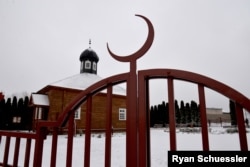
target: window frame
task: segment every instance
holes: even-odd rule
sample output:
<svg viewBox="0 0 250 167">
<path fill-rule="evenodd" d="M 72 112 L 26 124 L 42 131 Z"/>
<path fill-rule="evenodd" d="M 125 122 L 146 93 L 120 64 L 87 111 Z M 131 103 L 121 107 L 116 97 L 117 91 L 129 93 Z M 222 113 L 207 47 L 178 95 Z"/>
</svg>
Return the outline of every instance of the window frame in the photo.
<svg viewBox="0 0 250 167">
<path fill-rule="evenodd" d="M 14 116 L 12 119 L 12 123 L 16 123 L 17 124 L 21 123 L 21 116 Z"/>
<path fill-rule="evenodd" d="M 79 107 L 76 111 L 75 109 L 74 118 L 76 120 L 80 120 L 81 118 L 81 107 Z"/>
<path fill-rule="evenodd" d="M 97 66 L 96 62 L 93 62 L 93 70 L 95 70 L 96 72 Z"/>
<path fill-rule="evenodd" d="M 42 116 L 43 112 L 42 107 L 36 107 L 35 114 L 35 119 L 38 120 L 42 120 Z"/>
<path fill-rule="evenodd" d="M 118 114 L 119 113 L 118 117 L 119 121 L 126 121 L 126 115 L 127 117 L 126 108 L 119 108 Z"/>
<path fill-rule="evenodd" d="M 86 60 L 84 64 L 86 70 L 87 69 L 91 69 L 91 61 L 87 60 Z"/>
</svg>

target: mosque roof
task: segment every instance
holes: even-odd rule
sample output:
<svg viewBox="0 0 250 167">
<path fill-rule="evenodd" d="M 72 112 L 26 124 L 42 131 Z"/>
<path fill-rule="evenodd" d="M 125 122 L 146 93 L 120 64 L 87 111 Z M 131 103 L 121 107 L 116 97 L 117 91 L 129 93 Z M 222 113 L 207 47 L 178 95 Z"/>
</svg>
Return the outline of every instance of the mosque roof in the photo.
<svg viewBox="0 0 250 167">
<path fill-rule="evenodd" d="M 49 86 L 53 86 L 65 88 L 76 89 L 80 90 L 84 90 L 95 83 L 103 79 L 99 76 L 95 74 L 87 73 L 79 73 L 81 74 L 74 75 L 64 79 L 58 81 L 53 83 L 49 84 Z M 113 93 L 119 95 L 126 95 L 126 90 L 120 86 L 116 85 L 113 89 Z M 104 93 L 106 93 L 106 89 L 105 91 L 101 91 Z"/>
</svg>

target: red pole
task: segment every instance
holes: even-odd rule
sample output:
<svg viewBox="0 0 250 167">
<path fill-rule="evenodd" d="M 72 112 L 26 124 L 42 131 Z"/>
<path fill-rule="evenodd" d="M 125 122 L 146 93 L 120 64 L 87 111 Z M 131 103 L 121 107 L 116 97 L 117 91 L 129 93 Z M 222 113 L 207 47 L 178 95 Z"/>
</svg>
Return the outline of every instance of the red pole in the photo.
<svg viewBox="0 0 250 167">
<path fill-rule="evenodd" d="M 137 131 L 138 127 L 137 122 L 137 114 L 138 110 L 137 105 L 137 82 L 136 65 L 136 61 L 130 63 L 130 73 L 129 78 L 127 84 L 127 97 L 130 97 L 128 98 L 127 99 L 127 112 L 126 131 L 126 162 L 127 162 L 126 166 L 129 167 L 136 167 L 138 164 L 138 157 L 137 159 L 138 153 L 138 146 Z"/>
<path fill-rule="evenodd" d="M 240 145 L 241 151 L 248 151 L 248 147 L 246 134 L 245 123 L 243 114 L 243 110 L 241 106 L 237 103 L 235 104 L 236 112 L 236 116 L 238 128 L 239 134 Z"/>
<path fill-rule="evenodd" d="M 91 119 L 92 115 L 91 117 L 92 103 L 92 96 L 89 96 L 87 99 L 87 103 L 86 118 L 85 135 L 85 145 L 84 162 L 84 167 L 89 167 L 90 165 L 90 154 L 91 138 Z"/>
<path fill-rule="evenodd" d="M 8 135 L 6 138 L 5 148 L 4 153 L 3 166 L 7 166 L 9 154 L 10 141 L 11 139 Z"/>
<path fill-rule="evenodd" d="M 107 91 L 107 103 L 106 120 L 106 132 L 105 149 L 105 167 L 110 167 L 111 165 L 111 143 L 112 127 L 112 85 L 109 85 Z"/>
<path fill-rule="evenodd" d="M 40 127 L 38 123 L 37 125 L 37 135 L 35 144 L 35 148 L 34 157 L 33 166 L 40 167 L 42 166 L 42 160 L 43 150 L 44 138 L 45 140 L 47 130 L 46 127 Z"/>
<path fill-rule="evenodd" d="M 31 144 L 31 140 L 29 137 L 26 142 L 25 157 L 24 163 L 24 167 L 28 167 L 29 165 L 30 154 Z"/>
<path fill-rule="evenodd" d="M 208 132 L 207 121 L 206 110 L 205 95 L 204 90 L 204 86 L 200 84 L 198 84 L 199 101 L 200 103 L 200 115 L 201 119 L 202 133 L 203 150 L 204 151 L 209 151 L 209 147 Z"/>
<path fill-rule="evenodd" d="M 68 135 L 67 150 L 66 165 L 67 167 L 71 167 L 72 165 L 72 156 L 73 144 L 74 128 L 74 113 L 75 111 L 72 112 L 72 110 L 70 113 L 68 125 Z"/>
<path fill-rule="evenodd" d="M 175 116 L 175 110 L 174 93 L 173 80 L 172 78 L 168 78 L 168 93 L 169 109 L 169 120 L 170 136 L 170 150 L 172 151 L 176 151 L 176 133 Z"/>
<path fill-rule="evenodd" d="M 57 150 L 58 135 L 58 127 L 54 127 L 53 129 L 52 144 L 51 157 L 51 161 L 50 165 L 51 167 L 55 167 L 56 165 Z"/>
<path fill-rule="evenodd" d="M 138 162 L 140 167 L 149 167 L 151 162 L 150 153 L 150 124 L 149 105 L 149 85 L 148 80 L 145 80 L 144 76 L 139 74 L 138 81 L 138 97 L 140 97 L 138 101 L 138 116 L 139 120 L 138 124 L 139 138 L 139 144 L 138 142 L 139 148 L 138 150 L 139 154 L 139 162 Z"/>
<path fill-rule="evenodd" d="M 17 167 L 18 165 L 19 152 L 20 148 L 20 139 L 18 136 L 16 139 L 15 147 L 14 156 L 13 163 L 13 167 Z"/>
</svg>

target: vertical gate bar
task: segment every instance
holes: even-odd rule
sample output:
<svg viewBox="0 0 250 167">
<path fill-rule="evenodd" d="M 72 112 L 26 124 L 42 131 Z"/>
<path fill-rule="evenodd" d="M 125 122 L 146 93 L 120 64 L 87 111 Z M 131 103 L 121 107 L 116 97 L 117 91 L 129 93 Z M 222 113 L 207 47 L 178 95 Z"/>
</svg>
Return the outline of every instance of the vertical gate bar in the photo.
<svg viewBox="0 0 250 167">
<path fill-rule="evenodd" d="M 146 108 L 147 106 L 146 111 L 147 121 L 146 125 L 147 129 L 146 128 L 147 132 L 146 131 L 147 138 L 146 138 L 147 140 L 147 163 L 148 167 L 152 166 L 151 165 L 151 147 L 150 132 L 150 103 L 149 88 L 149 80 L 144 81 L 146 82 L 146 96 L 144 97 L 146 100 Z"/>
<path fill-rule="evenodd" d="M 40 167 L 42 166 L 42 162 L 43 148 L 44 140 L 46 136 L 46 132 L 47 128 L 43 127 L 40 127 L 38 124 L 37 127 L 37 134 L 36 138 L 35 147 L 34 157 L 33 166 Z"/>
<path fill-rule="evenodd" d="M 112 85 L 109 85 L 107 89 L 107 103 L 106 120 L 106 130 L 105 147 L 105 167 L 110 167 L 111 165 L 111 143 L 112 127 Z"/>
<path fill-rule="evenodd" d="M 8 136 L 6 136 L 5 149 L 4 153 L 3 166 L 7 166 L 9 154 L 10 139 L 10 137 Z"/>
<path fill-rule="evenodd" d="M 92 96 L 89 96 L 87 99 L 87 103 L 86 118 L 85 135 L 85 145 L 84 162 L 84 167 L 89 167 L 90 165 L 90 155 L 91 139 L 91 119 L 92 115 L 91 117 L 92 105 Z"/>
<path fill-rule="evenodd" d="M 75 116 L 74 112 L 76 111 L 74 111 L 70 113 L 70 115 L 68 123 L 68 137 L 67 148 L 67 152 L 66 165 L 67 167 L 71 167 L 72 165 L 72 157 L 73 143 L 74 127 L 74 114 Z"/>
<path fill-rule="evenodd" d="M 19 154 L 20 146 L 20 139 L 21 138 L 17 137 L 15 143 L 14 157 L 13 160 L 13 167 L 17 167 L 18 163 Z"/>
<path fill-rule="evenodd" d="M 37 129 L 36 127 L 37 131 L 36 137 L 35 148 L 34 159 L 33 166 L 37 167 L 41 167 L 42 166 L 43 150 L 44 139 L 46 138 L 47 134 L 47 128 L 45 127 L 41 127 L 38 123 L 37 125 Z"/>
<path fill-rule="evenodd" d="M 138 77 L 138 98 L 139 96 L 138 103 L 138 113 L 139 123 L 138 121 L 139 130 L 138 128 L 139 134 L 139 144 L 138 142 L 139 147 L 138 152 L 139 150 L 139 167 L 146 167 L 150 166 L 150 137 L 149 139 L 150 135 L 146 133 L 150 133 L 148 126 L 148 120 L 149 118 L 147 116 L 148 109 L 147 108 L 149 104 L 148 105 L 148 100 L 145 98 L 148 98 L 147 93 L 148 95 L 148 80 L 145 80 L 144 77 L 139 74 Z"/>
<path fill-rule="evenodd" d="M 51 161 L 50 165 L 51 167 L 55 167 L 56 165 L 57 151 L 58 134 L 58 128 L 56 127 L 53 128 L 52 144 L 51 157 Z"/>
<path fill-rule="evenodd" d="M 127 111 L 126 130 L 126 166 L 129 167 L 137 167 L 138 165 L 138 146 L 139 148 L 138 141 L 138 112 L 137 85 L 137 83 L 136 62 L 130 62 L 130 71 L 128 80 L 127 85 L 127 98 L 128 96 L 127 100 Z"/>
<path fill-rule="evenodd" d="M 202 131 L 202 137 L 203 151 L 209 151 L 209 146 L 208 131 L 207 122 L 206 109 L 205 94 L 204 90 L 204 86 L 200 84 L 198 84 L 198 90 L 199 98 L 200 108 L 199 106 L 200 112 L 201 121 Z"/>
<path fill-rule="evenodd" d="M 30 154 L 31 144 L 31 140 L 29 137 L 26 142 L 25 156 L 24 163 L 24 167 L 28 167 L 29 166 Z"/>
<path fill-rule="evenodd" d="M 237 122 L 239 134 L 240 145 L 241 151 L 248 151 L 248 147 L 246 134 L 245 123 L 243 113 L 243 108 L 237 103 L 235 103 L 236 115 Z"/>
<path fill-rule="evenodd" d="M 169 120 L 170 136 L 170 150 L 172 151 L 176 151 L 176 133 L 175 116 L 175 106 L 174 93 L 173 78 L 168 78 L 168 93 L 169 109 Z"/>
</svg>

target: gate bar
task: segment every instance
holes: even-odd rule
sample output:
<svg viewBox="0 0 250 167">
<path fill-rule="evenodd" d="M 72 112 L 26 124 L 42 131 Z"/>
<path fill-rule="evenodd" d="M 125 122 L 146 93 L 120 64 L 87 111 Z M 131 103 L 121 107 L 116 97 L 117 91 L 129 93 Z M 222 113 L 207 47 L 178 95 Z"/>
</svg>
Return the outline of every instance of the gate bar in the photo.
<svg viewBox="0 0 250 167">
<path fill-rule="evenodd" d="M 66 165 L 67 167 L 71 167 L 72 165 L 72 156 L 73 144 L 74 128 L 75 123 L 74 120 L 75 122 L 74 117 L 74 113 L 75 111 L 72 112 L 72 111 L 68 114 L 70 114 L 68 124 L 68 134 L 67 149 Z"/>
<path fill-rule="evenodd" d="M 15 148 L 13 162 L 13 167 L 17 167 L 18 165 L 19 152 L 20 148 L 20 139 L 21 138 L 17 137 L 15 143 Z"/>
<path fill-rule="evenodd" d="M 89 167 L 90 165 L 90 154 L 91 138 L 91 122 L 92 114 L 91 116 L 92 106 L 92 97 L 90 94 L 87 99 L 87 103 L 86 118 L 86 124 L 85 128 L 86 126 L 85 135 L 85 145 L 84 162 L 84 167 Z"/>
<path fill-rule="evenodd" d="M 144 79 L 144 76 L 140 75 L 139 74 L 138 81 L 138 94 L 139 98 L 138 103 L 138 116 L 140 119 L 138 120 L 138 124 L 139 130 L 138 128 L 139 134 L 139 144 L 138 142 L 139 147 L 138 152 L 139 150 L 139 159 L 140 159 L 139 163 L 139 167 L 150 167 L 151 160 L 150 155 L 150 114 L 149 110 L 150 106 L 149 101 L 149 81 L 148 79 Z"/>
<path fill-rule="evenodd" d="M 137 167 L 138 165 L 138 145 L 138 108 L 137 81 L 136 66 L 136 62 L 130 62 L 130 74 L 127 83 L 127 97 L 130 97 L 126 99 L 127 103 L 127 111 L 126 130 L 126 167 Z"/>
<path fill-rule="evenodd" d="M 3 166 L 7 166 L 8 162 L 9 152 L 10 141 L 10 137 L 8 136 L 6 136 L 6 140 L 5 147 L 4 155 Z"/>
<path fill-rule="evenodd" d="M 235 103 L 236 115 L 237 122 L 239 134 L 239 138 L 241 151 L 248 151 L 248 147 L 246 134 L 245 123 L 243 114 L 243 110 L 241 106 L 237 103 Z"/>
<path fill-rule="evenodd" d="M 56 165 L 57 153 L 57 149 L 58 135 L 58 127 L 54 127 L 53 129 L 52 140 L 52 144 L 51 157 L 51 161 L 50 165 L 51 167 L 55 167 Z"/>
<path fill-rule="evenodd" d="M 24 167 L 28 167 L 29 165 L 30 154 L 31 144 L 31 140 L 29 137 L 26 141 L 25 157 L 24 163 Z"/>
<path fill-rule="evenodd" d="M 111 143 L 112 127 L 112 85 L 108 85 L 107 92 L 107 103 L 106 120 L 106 130 L 105 147 L 105 167 L 110 167 L 111 165 Z"/>
<path fill-rule="evenodd" d="M 170 150 L 172 151 L 176 151 L 176 133 L 175 116 L 175 108 L 174 95 L 173 78 L 168 77 L 170 78 L 167 79 L 168 83 L 168 93 L 169 109 L 169 120 L 170 136 Z"/>
<path fill-rule="evenodd" d="M 146 100 L 146 105 L 145 103 L 146 110 L 143 111 L 146 111 L 146 144 L 147 152 L 146 150 L 147 162 L 147 167 L 150 167 L 151 165 L 151 147 L 150 142 L 151 144 L 150 139 L 150 106 L 149 91 L 149 80 L 147 80 L 145 81 L 146 87 L 146 95 L 144 99 Z"/>
<path fill-rule="evenodd" d="M 206 109 L 205 94 L 204 90 L 204 86 L 200 84 L 198 84 L 199 104 L 200 102 L 200 115 L 201 119 L 202 133 L 203 151 L 209 151 L 209 147 L 208 132 L 207 122 Z"/>
</svg>

